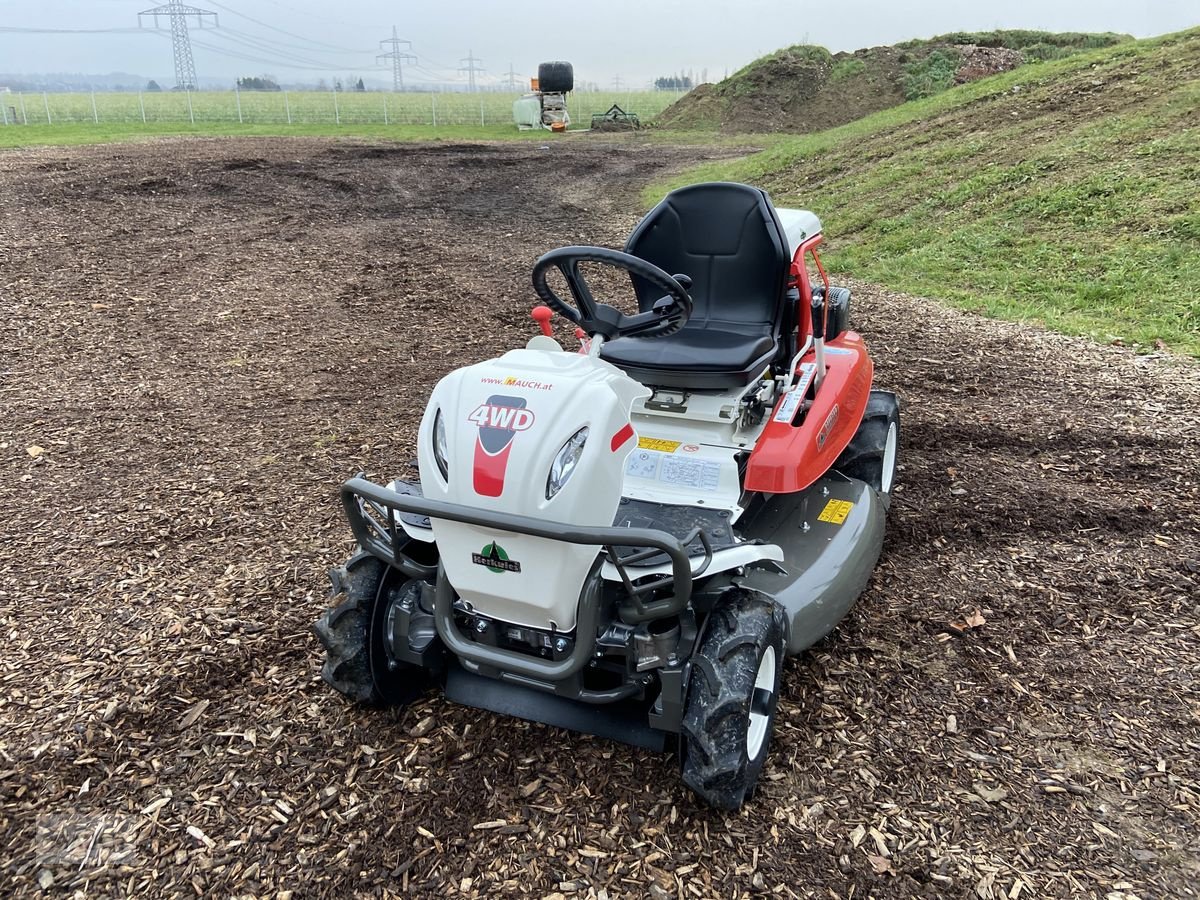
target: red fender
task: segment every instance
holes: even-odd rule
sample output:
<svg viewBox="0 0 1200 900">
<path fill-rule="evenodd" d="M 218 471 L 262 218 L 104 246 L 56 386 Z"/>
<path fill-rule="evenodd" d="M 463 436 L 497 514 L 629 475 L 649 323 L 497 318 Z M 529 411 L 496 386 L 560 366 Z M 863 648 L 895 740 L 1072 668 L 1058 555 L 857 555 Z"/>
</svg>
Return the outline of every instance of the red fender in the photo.
<svg viewBox="0 0 1200 900">
<path fill-rule="evenodd" d="M 860 336 L 854 332 L 847 332 L 825 347 L 826 372 L 824 380 L 811 406 L 803 417 L 790 421 L 776 421 L 776 416 L 785 399 L 781 396 L 748 462 L 745 479 L 745 490 L 768 493 L 789 493 L 805 490 L 826 473 L 849 443 L 860 425 L 868 402 L 873 376 L 873 365 Z M 810 352 L 801 362 L 812 363 L 816 356 Z"/>
</svg>

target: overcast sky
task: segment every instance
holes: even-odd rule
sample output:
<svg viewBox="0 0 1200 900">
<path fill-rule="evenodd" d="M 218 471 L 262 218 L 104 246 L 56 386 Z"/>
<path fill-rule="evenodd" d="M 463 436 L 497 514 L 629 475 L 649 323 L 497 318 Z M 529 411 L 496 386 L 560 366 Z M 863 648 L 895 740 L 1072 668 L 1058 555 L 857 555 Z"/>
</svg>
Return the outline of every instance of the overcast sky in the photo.
<svg viewBox="0 0 1200 900">
<path fill-rule="evenodd" d="M 763 53 L 797 42 L 819 43 L 834 51 L 855 49 L 956 30 L 1006 28 L 1124 32 L 1144 37 L 1200 25 L 1200 0 L 811 0 L 554 0 L 495 2 L 472 0 L 406 3 L 395 0 L 186 0 L 189 4 L 219 13 L 219 33 L 194 31 L 197 73 L 202 78 L 271 72 L 290 82 L 354 73 L 383 80 L 391 77 L 373 58 L 395 23 L 419 60 L 412 80 L 461 79 L 456 69 L 470 50 L 483 61 L 484 79 L 499 79 L 512 66 L 519 74 L 535 73 L 538 61 L 563 58 L 574 63 L 577 81 L 594 81 L 607 89 L 616 77 L 638 88 L 656 77 L 690 69 L 716 80 Z M 0 73 L 127 71 L 172 80 L 170 39 L 145 33 L 33 34 L 0 30 Z M 137 27 L 137 13 L 156 4 L 149 0 L 0 0 L 0 28 L 96 29 Z"/>
</svg>

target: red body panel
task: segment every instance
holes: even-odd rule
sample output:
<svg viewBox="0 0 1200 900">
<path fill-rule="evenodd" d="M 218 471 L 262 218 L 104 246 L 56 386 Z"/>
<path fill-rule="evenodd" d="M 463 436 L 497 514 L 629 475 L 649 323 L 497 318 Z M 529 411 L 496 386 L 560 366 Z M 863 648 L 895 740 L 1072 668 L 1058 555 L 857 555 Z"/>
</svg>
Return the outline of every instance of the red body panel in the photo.
<svg viewBox="0 0 1200 900">
<path fill-rule="evenodd" d="M 614 453 L 629 440 L 632 439 L 635 433 L 632 424 L 627 424 L 615 434 L 614 434 L 610 442 L 611 451 Z"/>
<path fill-rule="evenodd" d="M 498 454 L 490 454 L 477 438 L 475 450 L 473 472 L 473 486 L 476 493 L 486 497 L 500 497 L 503 491 L 508 460 L 511 449 L 511 444 L 506 445 Z"/>
<path fill-rule="evenodd" d="M 802 345 L 807 337 L 812 333 L 811 322 L 811 306 L 813 285 L 805 258 L 810 254 L 828 294 L 830 283 L 816 248 L 823 242 L 823 234 L 817 233 L 799 245 L 793 257 L 790 272 L 791 276 L 796 282 L 800 296 L 799 306 L 796 317 L 797 329 L 797 346 Z"/>
<path fill-rule="evenodd" d="M 749 459 L 745 479 L 745 490 L 768 493 L 788 493 L 804 490 L 825 474 L 848 444 L 857 430 L 866 409 L 873 378 L 873 364 L 859 335 L 854 332 L 848 332 L 826 346 L 826 373 L 822 384 L 811 407 L 798 425 L 775 421 L 781 398 Z M 813 362 L 816 356 L 809 352 L 803 362 Z"/>
</svg>

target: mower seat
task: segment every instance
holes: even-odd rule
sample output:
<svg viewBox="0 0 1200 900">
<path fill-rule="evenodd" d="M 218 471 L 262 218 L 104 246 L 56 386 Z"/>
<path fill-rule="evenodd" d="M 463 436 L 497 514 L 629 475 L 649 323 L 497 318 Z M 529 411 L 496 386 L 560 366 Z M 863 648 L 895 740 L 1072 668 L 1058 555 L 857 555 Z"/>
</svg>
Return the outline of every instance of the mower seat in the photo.
<svg viewBox="0 0 1200 900">
<path fill-rule="evenodd" d="M 666 338 L 621 337 L 604 344 L 600 356 L 645 385 L 715 391 L 748 385 L 785 352 L 781 336 L 789 269 L 791 260 L 785 233 L 766 192 L 743 184 L 715 182 L 688 186 L 669 193 L 634 229 L 624 249 L 670 273 L 687 275 L 693 280 L 689 290 L 694 306 L 690 319 L 680 331 Z M 662 292 L 640 278 L 632 276 L 640 311 L 649 310 Z"/>
</svg>

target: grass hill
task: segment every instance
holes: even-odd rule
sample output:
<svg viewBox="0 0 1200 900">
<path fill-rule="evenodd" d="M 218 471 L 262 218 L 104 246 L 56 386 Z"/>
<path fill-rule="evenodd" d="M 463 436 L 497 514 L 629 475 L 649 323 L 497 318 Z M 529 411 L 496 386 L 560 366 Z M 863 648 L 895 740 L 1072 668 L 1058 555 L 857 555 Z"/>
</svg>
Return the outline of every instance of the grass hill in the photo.
<svg viewBox="0 0 1200 900">
<path fill-rule="evenodd" d="M 1037 32 L 1033 31 L 998 31 L 948 34 L 930 39 L 835 54 L 820 46 L 796 45 L 760 58 L 718 84 L 697 87 L 658 117 L 658 125 L 677 130 L 720 130 L 733 133 L 778 132 L 810 132 L 841 125 L 877 111 L 1032 62 L 1057 59 L 1085 49 L 1113 46 L 1131 38 L 1123 35 Z"/>
<path fill-rule="evenodd" d="M 711 179 L 744 180 L 767 188 L 777 203 L 810 207 L 824 219 L 832 267 L 897 289 L 941 298 L 1000 317 L 1037 320 L 1063 331 L 1200 353 L 1200 28 L 1024 67 L 899 106 L 822 133 L 777 139 L 767 151 L 739 160 L 713 163 L 676 180 L 676 184 Z"/>
</svg>

